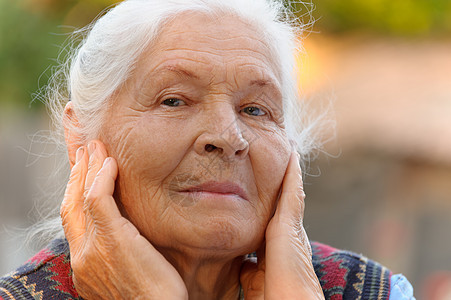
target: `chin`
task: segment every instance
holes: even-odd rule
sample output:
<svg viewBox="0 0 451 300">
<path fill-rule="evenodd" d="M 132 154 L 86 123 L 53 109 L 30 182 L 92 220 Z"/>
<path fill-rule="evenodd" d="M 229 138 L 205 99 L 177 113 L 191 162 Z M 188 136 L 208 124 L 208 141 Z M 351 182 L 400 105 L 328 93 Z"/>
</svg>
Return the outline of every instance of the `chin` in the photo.
<svg viewBox="0 0 451 300">
<path fill-rule="evenodd" d="M 263 240 L 264 235 L 264 231 L 251 228 L 249 220 L 237 221 L 230 218 L 232 217 L 214 217 L 199 223 L 199 222 L 191 226 L 183 226 L 183 230 L 180 226 L 175 234 L 180 238 L 174 240 L 179 244 L 192 249 L 197 253 L 202 252 L 209 253 L 214 256 L 216 255 L 227 256 L 229 255 L 233 257 L 239 256 L 254 252 L 259 246 Z"/>
</svg>

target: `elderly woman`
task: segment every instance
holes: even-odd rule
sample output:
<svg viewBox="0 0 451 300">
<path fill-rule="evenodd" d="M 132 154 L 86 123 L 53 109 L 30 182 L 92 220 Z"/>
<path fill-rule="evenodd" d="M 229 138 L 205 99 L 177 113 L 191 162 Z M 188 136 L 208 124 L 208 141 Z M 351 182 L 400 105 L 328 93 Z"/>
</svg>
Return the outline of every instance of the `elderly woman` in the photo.
<svg viewBox="0 0 451 300">
<path fill-rule="evenodd" d="M 127 0 L 116 6 L 96 22 L 71 59 L 67 81 L 69 102 L 57 90 L 50 99 L 52 108 L 65 107 L 62 112 L 52 109 L 62 118 L 71 171 L 61 209 L 64 238 L 55 239 L 49 246 L 17 270 L 0 280 L 0 296 L 7 299 L 267 299 L 413 299 L 411 288 L 405 278 L 361 256 L 309 241 L 303 227 L 304 197 L 299 153 L 305 155 L 308 143 L 305 132 L 298 128 L 293 54 L 296 42 L 296 28 L 290 25 L 289 14 L 283 4 L 264 0 Z"/>
</svg>

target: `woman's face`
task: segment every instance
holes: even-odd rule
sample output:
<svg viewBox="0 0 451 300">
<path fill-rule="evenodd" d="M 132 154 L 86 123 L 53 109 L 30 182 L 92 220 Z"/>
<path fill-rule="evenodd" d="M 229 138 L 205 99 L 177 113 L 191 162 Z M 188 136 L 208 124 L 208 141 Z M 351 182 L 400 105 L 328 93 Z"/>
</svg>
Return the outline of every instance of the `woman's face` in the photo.
<svg viewBox="0 0 451 300">
<path fill-rule="evenodd" d="M 130 78 L 115 97 L 100 136 L 111 156 L 117 159 L 119 167 L 116 196 L 123 212 L 147 239 L 157 247 L 199 253 L 227 253 L 238 255 L 254 251 L 262 242 L 266 226 L 274 211 L 278 194 L 290 155 L 290 145 L 284 128 L 279 70 L 257 30 L 234 17 L 228 16 L 214 19 L 203 14 L 183 14 L 165 25 L 159 37 L 140 58 Z"/>
</svg>

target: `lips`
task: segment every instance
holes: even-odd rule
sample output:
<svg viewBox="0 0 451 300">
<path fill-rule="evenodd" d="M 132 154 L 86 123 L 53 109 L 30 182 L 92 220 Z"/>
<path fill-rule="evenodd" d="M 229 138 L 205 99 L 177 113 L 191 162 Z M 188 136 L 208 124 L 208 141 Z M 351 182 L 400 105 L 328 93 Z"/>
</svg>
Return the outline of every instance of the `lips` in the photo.
<svg viewBox="0 0 451 300">
<path fill-rule="evenodd" d="M 245 200 L 249 200 L 248 199 L 246 192 L 238 185 L 232 182 L 222 182 L 210 181 L 202 184 L 190 187 L 181 191 L 182 192 L 190 193 L 203 192 L 220 194 L 229 195 L 236 195 L 240 197 Z"/>
</svg>

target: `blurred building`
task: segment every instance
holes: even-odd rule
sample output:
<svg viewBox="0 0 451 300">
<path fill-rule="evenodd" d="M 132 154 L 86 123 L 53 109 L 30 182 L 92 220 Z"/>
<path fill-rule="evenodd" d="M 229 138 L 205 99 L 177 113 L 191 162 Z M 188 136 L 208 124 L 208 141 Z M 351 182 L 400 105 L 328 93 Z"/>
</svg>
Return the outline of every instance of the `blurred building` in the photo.
<svg viewBox="0 0 451 300">
<path fill-rule="evenodd" d="M 307 205 L 305 222 L 309 237 L 339 247 L 362 253 L 388 266 L 395 272 L 404 273 L 414 284 L 418 299 L 449 299 L 445 298 L 432 298 L 430 286 L 437 284 L 434 279 L 441 278 L 440 286 L 451 283 L 436 275 L 451 271 L 451 41 L 410 41 L 386 38 L 382 39 L 357 36 L 349 37 L 310 37 L 306 44 L 307 54 L 301 61 L 304 93 L 322 103 L 332 98 L 337 124 L 337 139 L 325 147 L 330 156 L 322 155 L 309 173 L 322 175 L 306 178 Z"/>
</svg>

